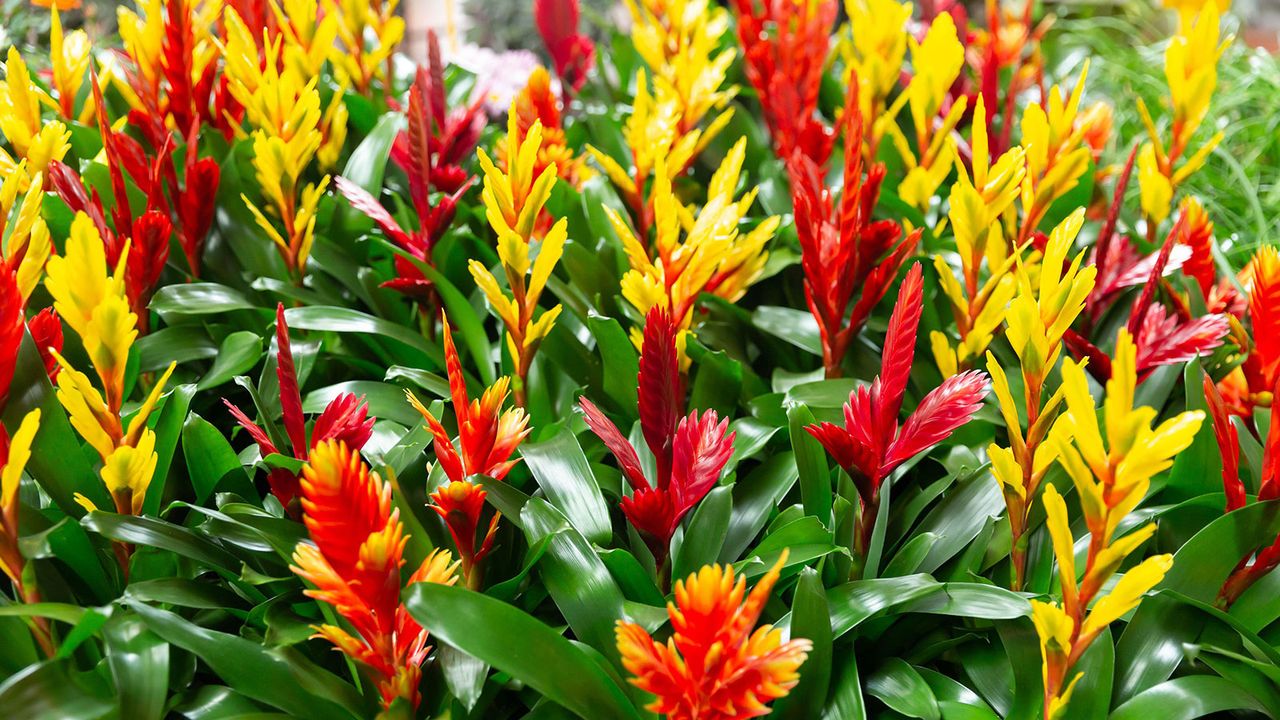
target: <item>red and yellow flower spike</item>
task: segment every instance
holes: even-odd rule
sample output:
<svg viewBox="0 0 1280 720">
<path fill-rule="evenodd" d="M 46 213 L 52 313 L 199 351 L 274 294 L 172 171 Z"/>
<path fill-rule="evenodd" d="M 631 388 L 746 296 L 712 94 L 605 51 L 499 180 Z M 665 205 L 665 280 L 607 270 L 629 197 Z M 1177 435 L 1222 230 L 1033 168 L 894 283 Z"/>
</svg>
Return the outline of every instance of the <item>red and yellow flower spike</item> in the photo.
<svg viewBox="0 0 1280 720">
<path fill-rule="evenodd" d="M 1044 665 L 1044 718 L 1067 718 L 1066 708 L 1079 673 L 1068 680 L 1068 674 L 1092 642 L 1109 624 L 1137 606 L 1144 594 L 1160 582 L 1173 563 L 1172 555 L 1151 556 L 1130 569 L 1104 594 L 1103 589 L 1125 560 L 1156 532 L 1152 522 L 1117 538 L 1118 525 L 1146 496 L 1153 476 L 1172 466 L 1173 457 L 1190 445 L 1204 418 L 1203 411 L 1185 411 L 1153 428 L 1156 409 L 1133 406 L 1137 377 L 1137 348 L 1127 330 L 1121 330 L 1103 403 L 1105 438 L 1097 418 L 1098 410 L 1091 395 L 1083 366 L 1068 359 L 1063 363 L 1062 374 L 1067 411 L 1061 422 L 1069 423 L 1072 441 L 1063 436 L 1055 440 L 1058 461 L 1070 476 L 1079 497 L 1090 540 L 1082 574 L 1076 573 L 1075 542 L 1070 531 L 1066 503 L 1052 484 L 1045 488 L 1044 504 L 1062 591 L 1062 604 L 1032 600 L 1033 622 L 1039 634 Z"/>
<path fill-rule="evenodd" d="M 34 81 L 23 58 L 15 46 L 10 46 L 4 67 L 4 79 L 0 81 L 0 132 L 17 154 L 15 158 L 0 148 L 0 177 L 7 177 L 21 161 L 25 160 L 27 172 L 32 174 L 44 172 L 52 161 L 60 161 L 70 148 L 70 130 L 61 122 L 56 120 L 45 123 L 41 120 L 41 104 L 47 101 L 53 104 L 45 92 Z"/>
<path fill-rule="evenodd" d="M 1005 371 L 991 352 L 986 352 L 986 365 L 1011 444 L 1007 449 L 992 443 L 988 448 L 993 473 L 1005 498 L 1013 540 L 1011 558 L 1013 567 L 1012 588 L 1023 587 L 1027 547 L 1027 520 L 1042 479 L 1055 458 L 1057 444 L 1043 444 L 1051 434 L 1069 432 L 1067 424 L 1054 423 L 1064 395 L 1059 390 L 1046 401 L 1043 396 L 1048 375 L 1061 353 L 1065 333 L 1083 311 L 1085 300 L 1093 287 L 1096 271 L 1092 265 L 1082 265 L 1085 255 L 1083 251 L 1068 263 L 1068 255 L 1083 223 L 1084 211 L 1079 209 L 1051 231 L 1035 283 L 1017 255 L 1017 292 L 1006 313 L 1006 335 L 1020 361 L 1026 418 L 1023 423 Z"/>
<path fill-rule="evenodd" d="M 63 255 L 49 259 L 45 286 L 54 301 L 54 309 L 79 336 L 102 387 L 101 393 L 85 374 L 75 369 L 58 352 L 52 352 L 62 370 L 57 377 L 57 396 L 80 435 L 97 451 L 103 463 L 100 476 L 115 501 L 117 513 L 139 514 L 156 465 L 155 434 L 145 425 L 177 363 L 171 363 L 126 427 L 121 414 L 126 363 L 137 334 L 137 318 L 130 309 L 124 288 L 124 271 L 129 250 L 126 245 L 115 270 L 109 274 L 102 240 L 92 220 L 83 213 L 76 213 Z"/>
<path fill-rule="evenodd" d="M 879 145 L 892 118 L 886 115 L 888 98 L 897 87 L 900 79 L 908 45 L 908 28 L 913 8 L 912 3 L 895 0 L 845 0 L 848 31 L 842 33 L 838 48 L 850 77 L 856 76 L 859 88 L 859 108 L 867 128 L 863 142 L 865 158 L 872 161 L 877 156 Z"/>
<path fill-rule="evenodd" d="M 899 186 L 899 196 L 915 208 L 925 209 L 951 170 L 957 155 L 956 142 L 950 135 L 966 111 L 967 99 L 962 96 L 952 104 L 937 123 L 950 89 L 964 66 L 964 48 L 960 42 L 956 26 L 951 14 L 944 12 L 935 16 L 922 42 L 909 36 L 913 76 L 907 87 L 888 111 L 884 126 L 905 164 L 907 173 Z M 894 120 L 905 103 L 909 108 L 915 135 L 915 152 Z"/>
<path fill-rule="evenodd" d="M 1169 88 L 1169 98 L 1173 113 L 1171 129 L 1167 144 L 1160 134 L 1144 102 L 1139 98 L 1138 108 L 1148 132 L 1148 142 L 1143 145 L 1138 158 L 1138 171 L 1143 211 L 1148 223 L 1148 241 L 1155 237 L 1156 227 L 1169 216 L 1178 187 L 1202 166 L 1225 135 L 1220 131 L 1188 156 L 1194 134 L 1205 120 L 1217 81 L 1217 62 L 1233 38 L 1221 39 L 1219 10 L 1214 2 L 1207 2 L 1195 10 L 1184 7 L 1180 13 L 1177 31 L 1165 51 L 1165 74 Z"/>
<path fill-rule="evenodd" d="M 516 98 L 512 107 L 520 140 L 524 140 L 536 121 L 541 124 L 542 138 L 532 175 L 540 176 L 547 166 L 555 166 L 559 179 L 578 189 L 593 174 L 585 166 L 584 157 L 575 157 L 573 149 L 567 145 L 564 131 L 560 101 L 551 90 L 549 73 L 546 68 L 540 65 L 534 70 Z M 505 167 L 506 159 L 504 155 L 500 159 Z"/>
<path fill-rule="evenodd" d="M 75 103 L 92 60 L 92 44 L 86 32 L 81 29 L 64 32 L 58 11 L 55 7 L 51 12 L 50 43 L 51 85 L 56 94 L 58 112 L 64 120 L 89 124 L 96 108 L 92 94 L 88 95 L 85 104 L 78 115 L 75 110 Z"/>
<path fill-rule="evenodd" d="M 329 623 L 316 627 L 317 636 L 330 641 L 338 650 L 372 670 L 385 707 L 402 698 L 416 709 L 420 701 L 421 664 L 428 654 L 427 635 L 399 601 L 403 589 L 420 581 L 453 585 L 457 566 L 448 551 L 434 550 L 406 581 L 402 582 L 403 551 L 408 540 L 397 510 L 391 509 L 391 487 L 366 465 L 359 455 L 340 441 L 327 441 L 315 447 L 303 469 L 302 490 L 303 521 L 312 541 L 299 543 L 293 554 L 293 572 L 316 586 L 305 595 L 331 605 L 355 629 L 355 634 Z"/>
<path fill-rule="evenodd" d="M 535 319 L 539 299 L 563 251 L 567 236 L 567 220 L 562 218 L 554 223 L 537 244 L 536 258 L 531 258 L 531 246 L 536 237 L 537 223 L 557 179 L 558 169 L 554 163 L 546 165 L 539 175 L 534 175 L 543 141 L 541 122 L 536 120 L 523 136 L 519 132 L 517 114 L 513 108 L 508 119 L 505 171 L 498 169 L 483 149 L 476 150 L 484 174 L 482 195 L 489 223 L 497 235 L 497 250 L 507 283 L 507 291 L 502 289 L 491 271 L 475 259 L 468 261 L 470 273 L 506 327 L 508 352 L 514 365 L 513 388 L 517 404 L 524 408 L 527 398 L 526 382 L 538 347 L 552 329 L 562 307 L 558 304 Z"/>
<path fill-rule="evenodd" d="M 646 242 L 644 234 L 635 232 L 617 212 L 607 206 L 603 208 L 623 244 L 631 267 L 620 281 L 623 297 L 639 312 L 647 315 L 652 308 L 661 307 L 672 315 L 682 333 L 692 329 L 695 300 L 704 291 L 734 303 L 760 275 L 769 254 L 765 248 L 780 224 L 778 216 L 770 216 L 744 235 L 737 229 L 757 196 L 755 188 L 735 200 L 734 193 L 738 185 L 747 145 L 743 137 L 730 150 L 708 184 L 708 202 L 698 210 L 684 205 L 677 199 L 667 173 L 665 160 L 659 158 L 652 188 L 655 233 L 652 244 Z M 639 347 L 643 332 L 633 327 L 632 338 Z"/>
<path fill-rule="evenodd" d="M 786 695 L 799 682 L 799 669 L 813 647 L 808 639 L 793 638 L 784 642 L 782 631 L 770 625 L 755 627 L 788 555 L 786 550 L 748 595 L 744 576 L 735 576 L 732 566 L 708 565 L 675 584 L 675 599 L 666 606 L 674 635 L 664 644 L 656 642 L 648 632 L 634 622 L 618 621 L 616 630 L 617 646 L 632 684 L 656 697 L 646 708 L 673 720 L 739 720 L 769 715 L 768 703 Z"/>
<path fill-rule="evenodd" d="M 479 474 L 501 480 L 519 460 L 510 457 L 530 431 L 527 413 L 520 407 L 501 409 L 508 395 L 509 380 L 505 376 L 486 389 L 479 399 L 471 400 L 467 392 L 464 375 L 447 317 L 442 314 L 443 342 L 452 403 L 458 426 L 457 446 L 439 419 L 409 391 L 405 391 L 409 402 L 422 416 L 433 437 L 433 447 L 439 464 L 448 480 L 431 495 L 433 509 L 441 516 L 454 539 L 468 586 L 478 590 L 481 580 L 480 564 L 491 548 L 499 517 L 495 512 L 478 549 L 475 540 L 486 492 L 471 479 Z"/>
<path fill-rule="evenodd" d="M 979 94 L 972 125 L 972 177 L 959 165 L 957 181 L 951 187 L 948 214 L 961 267 L 961 281 L 957 281 L 944 256 L 935 254 L 934 262 L 943 292 L 949 300 L 959 336 L 959 342 L 953 346 L 950 337 L 939 331 L 933 331 L 930 336 L 933 354 L 942 374 L 947 377 L 970 367 L 984 352 L 1004 320 L 1007 307 L 1016 291 L 1017 284 L 1011 273 L 1016 262 L 1001 220 L 1018 197 L 1025 172 L 1025 152 L 1020 148 L 1012 148 L 991 164 L 984 97 Z M 981 266 L 986 260 L 987 278 L 981 278 Z"/>
<path fill-rule="evenodd" d="M 392 58 L 405 33 L 405 22 L 396 12 L 399 0 L 324 0 L 324 13 L 339 18 L 338 35 L 342 47 L 332 47 L 329 59 L 333 64 L 342 83 L 353 87 L 363 95 L 370 95 L 375 80 L 381 79 L 385 94 L 392 95 Z M 370 35 L 374 38 L 371 45 L 365 40 Z"/>
</svg>

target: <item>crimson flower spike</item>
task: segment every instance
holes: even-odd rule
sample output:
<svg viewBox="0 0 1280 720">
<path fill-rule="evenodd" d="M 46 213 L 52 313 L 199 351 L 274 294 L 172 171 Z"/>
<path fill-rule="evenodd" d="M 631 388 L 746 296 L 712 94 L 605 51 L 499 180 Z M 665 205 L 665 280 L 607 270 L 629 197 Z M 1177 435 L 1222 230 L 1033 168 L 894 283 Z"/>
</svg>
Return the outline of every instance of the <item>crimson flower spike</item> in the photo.
<svg viewBox="0 0 1280 720">
<path fill-rule="evenodd" d="M 533 12 L 535 21 L 561 84 L 562 95 L 567 108 L 571 96 L 577 93 L 585 82 L 594 60 L 595 46 L 590 38 L 578 32 L 580 13 L 578 0 L 533 0 Z"/>
<path fill-rule="evenodd" d="M 1239 447 L 1236 429 L 1232 423 L 1225 403 L 1212 379 L 1206 376 L 1203 381 L 1207 402 L 1223 464 L 1222 478 L 1226 500 L 1225 510 L 1228 514 L 1246 505 L 1247 499 L 1245 487 L 1239 476 Z M 1276 537 L 1268 546 L 1248 550 L 1220 588 L 1216 602 L 1221 609 L 1227 609 L 1253 584 L 1280 565 L 1280 537 Z M 1280 498 L 1280 403 L 1273 403 L 1271 410 L 1271 427 L 1265 442 L 1262 463 L 1262 476 L 1257 497 L 1258 503 Z"/>
<path fill-rule="evenodd" d="M 1185 214 L 1175 225 L 1159 251 L 1144 261 L 1129 267 L 1145 269 L 1147 274 L 1141 281 L 1143 289 L 1130 311 L 1126 328 L 1134 338 L 1137 349 L 1136 365 L 1138 383 L 1144 382 L 1159 367 L 1187 362 L 1209 353 L 1221 345 L 1231 326 L 1225 314 L 1210 314 L 1195 318 L 1186 318 L 1155 301 L 1155 294 L 1169 268 L 1175 251 L 1190 253 L 1183 239 L 1187 235 L 1188 227 Z M 1111 372 L 1110 358 L 1091 341 L 1071 330 L 1063 337 L 1072 354 L 1089 358 L 1088 372 L 1101 382 L 1109 380 Z M 1121 238 L 1121 244 L 1127 244 L 1127 239 Z"/>
<path fill-rule="evenodd" d="M 351 393 L 343 393 L 332 399 L 316 419 L 308 442 L 305 421 L 296 370 L 293 358 L 283 304 L 278 304 L 276 318 L 277 364 L 276 370 L 285 436 L 281 438 L 273 426 L 265 421 L 266 429 L 254 422 L 234 404 L 224 398 L 223 402 L 239 425 L 245 429 L 258 446 L 263 457 L 273 454 L 289 454 L 296 459 L 306 461 L 315 447 L 325 441 L 336 440 L 357 451 L 362 448 L 371 435 L 375 419 L 368 416 L 368 408 L 363 396 L 358 397 Z M 271 491 L 291 514 L 297 514 L 298 508 L 294 503 L 299 493 L 299 476 L 285 468 L 273 468 L 267 476 Z"/>
<path fill-rule="evenodd" d="M 798 2 L 794 0 L 735 0 L 739 39 L 744 51 L 745 71 L 761 102 L 764 116 L 772 137 L 776 156 L 786 161 L 798 150 L 818 166 L 825 166 L 832 148 L 835 133 L 816 116 L 819 92 L 827 59 L 831 28 L 837 15 L 837 3 L 833 0 Z"/>
<path fill-rule="evenodd" d="M 418 217 L 418 227 L 411 232 L 404 230 L 389 212 L 367 191 L 342 177 L 337 178 L 335 185 L 352 206 L 374 221 L 391 240 L 413 258 L 428 265 L 432 265 L 432 249 L 453 219 L 458 201 L 470 186 L 474 178 L 466 177 L 449 193 L 433 205 L 430 196 L 434 175 L 432 154 L 433 94 L 434 81 L 427 69 L 420 67 L 410 90 L 407 116 L 408 128 L 403 136 L 405 140 L 397 160 L 408 176 L 411 199 Z M 434 295 L 430 281 L 412 261 L 396 255 L 395 266 L 398 277 L 382 285 L 425 301 L 421 307 L 424 316 L 434 318 Z"/>
<path fill-rule="evenodd" d="M 843 359 L 853 338 L 859 333 L 874 308 L 887 293 L 898 272 L 919 243 L 920 230 L 913 231 L 901 243 L 902 227 L 889 220 L 873 221 L 872 216 L 886 171 L 883 163 L 872 164 L 864 181 L 861 149 L 864 125 L 858 105 L 858 82 L 855 74 L 851 79 L 843 118 L 845 137 L 844 188 L 838 209 L 825 183 L 822 167 L 803 152 L 795 151 L 787 162 L 793 190 L 795 223 L 801 248 L 806 302 L 818 325 L 822 345 L 824 369 L 828 378 L 840 376 Z M 857 301 L 849 311 L 855 290 L 862 289 Z"/>
<path fill-rule="evenodd" d="M 677 353 L 677 324 L 664 308 L 654 306 L 646 318 L 638 378 L 638 401 L 641 429 L 647 446 L 656 460 L 656 473 L 653 483 L 646 477 L 635 449 L 614 424 L 585 396 L 579 401 L 586 423 L 616 458 L 633 492 L 621 501 L 622 511 L 644 540 L 660 568 L 666 565 L 671 539 L 684 516 L 700 502 L 715 485 L 733 452 L 734 433 L 728 431 L 728 419 L 721 420 L 714 410 L 707 410 L 700 416 L 695 410 L 683 417 L 684 391 Z"/>
<path fill-rule="evenodd" d="M 0 255 L 0 411 L 5 407 L 15 372 L 20 345 L 24 334 L 24 313 L 22 296 L 17 283 L 16 270 Z M 7 447 L 7 436 L 4 428 L 0 424 L 0 443 Z"/>
<path fill-rule="evenodd" d="M 966 423 L 978 409 L 989 388 L 988 376 L 982 371 L 967 371 L 948 378 L 938 387 L 928 393 L 900 427 L 898 419 L 913 361 L 918 327 L 922 311 L 922 278 L 920 264 L 914 264 L 903 282 L 890 320 L 882 354 L 882 369 L 871 385 L 857 387 L 844 405 L 844 427 L 826 422 L 805 427 L 851 477 L 860 496 L 861 510 L 856 522 L 854 548 L 857 557 L 865 561 L 880 503 L 880 489 L 883 482 L 896 467 L 947 438 L 952 432 Z"/>
<path fill-rule="evenodd" d="M 418 109 L 414 109 L 412 89 L 409 128 L 399 134 L 393 144 L 390 158 L 413 178 L 414 166 L 421 167 L 424 154 L 429 160 L 429 174 L 419 174 L 424 187 L 428 181 L 432 189 L 449 194 L 458 192 L 471 178 L 461 164 L 472 156 L 480 135 L 486 123 L 486 116 L 481 111 L 484 95 L 478 92 L 469 105 L 450 111 L 447 106 L 443 64 L 437 37 L 434 31 L 428 31 L 428 66 L 420 69 L 413 84 L 418 88 L 419 100 Z M 410 134 L 416 125 L 426 130 L 425 154 L 420 147 L 415 148 Z M 410 188 L 416 196 L 420 193 Z"/>
</svg>

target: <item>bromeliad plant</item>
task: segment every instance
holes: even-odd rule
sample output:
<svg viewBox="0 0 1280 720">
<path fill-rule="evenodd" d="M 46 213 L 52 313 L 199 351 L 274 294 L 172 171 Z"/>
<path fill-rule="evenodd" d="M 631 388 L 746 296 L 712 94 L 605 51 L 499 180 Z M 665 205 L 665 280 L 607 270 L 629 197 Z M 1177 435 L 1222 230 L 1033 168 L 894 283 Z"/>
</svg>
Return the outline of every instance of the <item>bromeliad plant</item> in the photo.
<svg viewBox="0 0 1280 720">
<path fill-rule="evenodd" d="M 1280 601 L 1276 600 L 1280 430 L 1280 255 L 1267 243 L 1276 113 L 1258 99 L 1275 86 L 1277 60 L 1221 42 L 1233 25 L 1225 0 L 1178 0 L 1172 43 L 1147 47 L 1156 27 L 1059 3 L 818 0 L 631 0 L 627 32 L 613 30 L 608 0 L 534 0 L 522 34 L 545 56 L 469 46 L 444 2 L 445 32 L 413 38 L 394 0 L 140 0 L 119 9 L 117 44 L 62 0 L 56 13 L 1 10 L 0 110 L 0 713 L 84 720 L 292 716 L 341 720 L 540 718 L 731 720 L 754 718 L 1106 719 L 1280 716 Z"/>
<path fill-rule="evenodd" d="M 806 430 L 819 441 L 840 467 L 850 476 L 857 491 L 859 508 L 854 528 L 852 550 L 858 562 L 866 563 L 881 502 L 881 487 L 897 467 L 941 442 L 970 420 L 988 391 L 988 377 L 980 371 L 970 371 L 949 377 L 923 398 L 901 427 L 898 422 L 913 362 L 923 298 L 921 265 L 914 263 L 903 281 L 886 334 L 881 372 L 870 386 L 855 389 L 843 407 L 844 427 L 828 422 L 807 426 Z"/>
</svg>

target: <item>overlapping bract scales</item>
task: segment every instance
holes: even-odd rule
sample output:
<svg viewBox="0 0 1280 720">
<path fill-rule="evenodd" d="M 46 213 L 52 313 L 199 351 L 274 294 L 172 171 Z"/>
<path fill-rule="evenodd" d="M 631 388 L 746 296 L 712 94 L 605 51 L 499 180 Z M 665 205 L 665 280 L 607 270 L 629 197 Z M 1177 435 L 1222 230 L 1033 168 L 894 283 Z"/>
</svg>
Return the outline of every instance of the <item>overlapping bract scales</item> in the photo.
<svg viewBox="0 0 1280 720">
<path fill-rule="evenodd" d="M 656 642 L 643 628 L 634 623 L 619 621 L 616 632 L 618 648 L 632 684 L 656 697 L 646 708 L 675 720 L 742 720 L 769 714 L 768 703 L 787 694 L 798 683 L 800 669 L 813 645 L 806 639 L 783 640 L 783 632 L 770 625 L 755 627 L 786 558 L 786 550 L 748 595 L 745 580 L 729 566 L 709 565 L 675 584 L 674 601 L 667 604 L 673 635 L 665 644 Z"/>
<path fill-rule="evenodd" d="M 340 441 L 329 440 L 317 445 L 303 469 L 301 485 L 302 517 L 312 543 L 299 543 L 294 552 L 292 570 L 315 586 L 305 594 L 332 606 L 356 633 L 328 624 L 317 626 L 317 636 L 325 638 L 346 655 L 372 669 L 385 707 L 402 697 L 416 707 L 419 702 L 420 667 L 428 652 L 427 635 L 399 601 L 403 588 L 418 582 L 454 584 L 456 565 L 447 551 L 432 551 L 406 581 L 400 580 L 407 538 L 398 511 L 391 508 L 391 487 L 365 465 L 359 454 Z"/>
</svg>

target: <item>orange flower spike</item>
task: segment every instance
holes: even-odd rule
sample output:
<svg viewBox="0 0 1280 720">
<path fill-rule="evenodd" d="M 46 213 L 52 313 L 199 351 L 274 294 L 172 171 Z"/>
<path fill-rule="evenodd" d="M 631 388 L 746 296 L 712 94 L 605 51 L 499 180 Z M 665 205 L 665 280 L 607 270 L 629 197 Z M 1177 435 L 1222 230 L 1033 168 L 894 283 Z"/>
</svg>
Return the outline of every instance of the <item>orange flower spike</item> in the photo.
<svg viewBox="0 0 1280 720">
<path fill-rule="evenodd" d="M 509 459 L 529 431 L 527 414 L 518 406 L 502 411 L 502 406 L 509 394 L 509 377 L 500 378 L 476 400 L 469 399 L 460 359 L 450 331 L 447 316 L 442 315 L 444 349 L 452 402 L 457 419 L 460 448 L 455 447 L 450 435 L 439 420 L 410 392 L 406 392 L 409 401 L 422 415 L 434 437 L 434 448 L 438 459 L 450 481 L 461 482 L 476 474 L 502 479 L 518 460 Z"/>
<path fill-rule="evenodd" d="M 1254 393 L 1270 392 L 1276 385 L 1277 369 L 1280 364 L 1280 255 L 1274 247 L 1264 246 L 1259 248 L 1245 270 L 1251 274 L 1246 285 L 1248 292 L 1248 312 L 1252 327 L 1253 349 L 1246 361 L 1244 371 L 1249 380 L 1250 390 Z"/>
<path fill-rule="evenodd" d="M 484 489 L 475 483 L 450 481 L 445 483 L 430 495 L 431 507 L 445 522 L 460 556 L 462 571 L 470 588 L 479 589 L 479 577 L 472 570 L 482 562 L 491 550 L 500 515 L 495 512 L 480 545 L 476 548 L 476 533 L 487 495 Z"/>
<path fill-rule="evenodd" d="M 665 645 L 657 643 L 644 629 L 634 623 L 619 621 L 615 632 L 624 667 L 632 674 L 631 684 L 657 697 L 647 708 L 675 720 L 737 720 L 768 715 L 767 703 L 786 695 L 799 681 L 798 669 L 813 646 L 807 638 L 782 641 L 782 632 L 767 624 L 753 631 L 787 556 L 786 550 L 771 569 L 747 595 L 744 576 L 735 576 L 732 566 L 708 565 L 675 584 L 675 603 L 667 603 L 673 634 Z"/>
<path fill-rule="evenodd" d="M 315 586 L 304 594 L 333 606 L 357 632 L 354 636 L 338 626 L 328 625 L 317 626 L 317 636 L 326 638 L 345 654 L 369 667 L 378 674 L 378 687 L 386 706 L 401 697 L 418 706 L 419 667 L 427 652 L 425 631 L 412 620 L 400 602 L 403 551 L 407 541 L 398 511 L 391 508 L 391 486 L 383 481 L 343 442 L 330 440 L 317 445 L 312 451 L 301 480 L 303 519 L 313 544 L 300 543 L 294 551 L 292 571 Z M 453 584 L 457 567 L 448 552 L 434 551 L 408 581 Z"/>
</svg>

